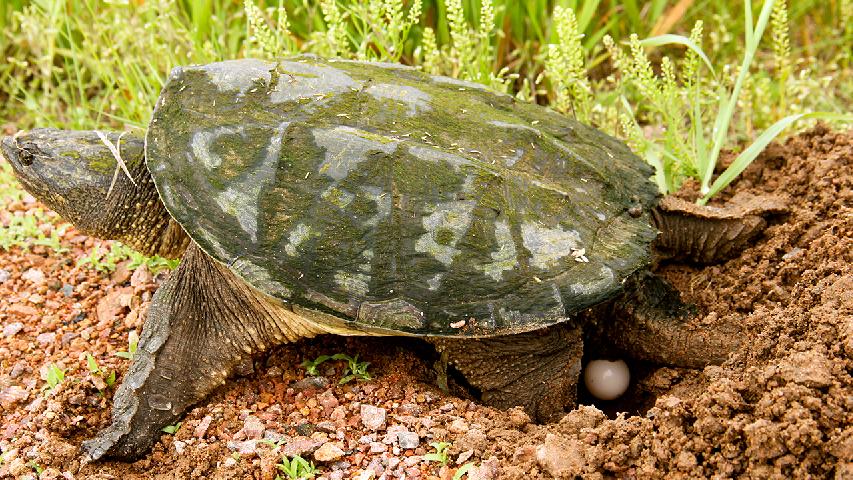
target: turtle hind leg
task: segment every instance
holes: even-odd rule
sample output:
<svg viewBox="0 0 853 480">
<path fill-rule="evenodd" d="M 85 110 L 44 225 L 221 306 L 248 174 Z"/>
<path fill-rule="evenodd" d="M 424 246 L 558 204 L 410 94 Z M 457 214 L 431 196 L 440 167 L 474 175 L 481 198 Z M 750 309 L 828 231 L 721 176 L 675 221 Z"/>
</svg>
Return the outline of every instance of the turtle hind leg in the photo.
<svg viewBox="0 0 853 480">
<path fill-rule="evenodd" d="M 532 418 L 542 422 L 555 421 L 562 417 L 567 407 L 574 407 L 577 397 L 576 386 L 580 372 L 583 347 L 580 328 L 560 324 L 541 330 L 512 335 L 487 338 L 430 338 L 429 340 L 457 371 L 463 375 L 468 384 L 480 391 L 480 400 L 487 405 L 502 409 L 522 406 Z"/>
<path fill-rule="evenodd" d="M 251 289 L 246 283 L 193 245 L 186 252 L 179 267 L 154 295 L 133 362 L 114 398 L 112 424 L 91 440 L 84 442 L 83 447 L 89 459 L 94 460 L 106 456 L 124 459 L 134 459 L 147 452 L 158 438 L 162 428 L 174 422 L 187 408 L 203 399 L 230 376 L 240 372 L 252 359 L 252 355 L 276 345 L 315 335 L 319 332 L 284 308 Z"/>
<path fill-rule="evenodd" d="M 634 358 L 659 364 L 692 368 L 702 368 L 710 364 L 722 364 L 740 344 L 741 330 L 735 325 L 713 325 L 709 326 L 695 325 L 696 308 L 682 302 L 678 291 L 664 280 L 656 275 L 647 272 L 636 276 L 626 283 L 625 292 L 615 300 L 585 313 L 589 320 L 587 331 L 592 338 L 589 344 L 597 344 L 605 350 L 614 350 Z"/>
</svg>

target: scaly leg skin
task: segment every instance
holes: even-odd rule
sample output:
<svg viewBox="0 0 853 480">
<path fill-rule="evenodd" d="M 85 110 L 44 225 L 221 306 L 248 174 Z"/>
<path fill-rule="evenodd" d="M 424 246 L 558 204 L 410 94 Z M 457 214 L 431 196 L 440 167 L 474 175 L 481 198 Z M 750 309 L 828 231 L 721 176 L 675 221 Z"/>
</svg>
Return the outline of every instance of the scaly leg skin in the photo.
<svg viewBox="0 0 853 480">
<path fill-rule="evenodd" d="M 649 273 L 642 273 L 626 282 L 625 292 L 613 302 L 595 308 L 583 315 L 591 321 L 587 330 L 604 348 L 612 348 L 633 358 L 659 364 L 692 368 L 702 368 L 710 364 L 721 364 L 740 344 L 741 332 L 737 326 L 731 324 L 725 328 L 718 325 L 704 326 L 691 325 L 690 321 L 695 315 L 695 308 L 682 302 L 678 291 L 661 278 Z"/>
<path fill-rule="evenodd" d="M 465 378 L 470 385 L 480 390 L 482 403 L 501 409 L 522 406 L 533 419 L 542 422 L 557 421 L 564 415 L 566 409 L 574 406 L 577 399 L 576 387 L 581 368 L 581 361 L 583 350 L 581 329 L 564 323 L 541 330 L 506 336 L 479 339 L 435 338 L 428 339 Z"/>
<path fill-rule="evenodd" d="M 83 445 L 88 460 L 95 460 L 105 456 L 128 460 L 135 459 L 147 452 L 158 438 L 162 428 L 176 421 L 187 408 L 200 401 L 252 360 L 252 355 L 283 343 L 292 342 L 302 337 L 311 337 L 321 332 L 286 308 L 254 290 L 225 267 L 209 257 L 196 246 L 191 244 L 178 268 L 154 296 L 133 363 L 114 397 L 112 424 Z"/>
</svg>

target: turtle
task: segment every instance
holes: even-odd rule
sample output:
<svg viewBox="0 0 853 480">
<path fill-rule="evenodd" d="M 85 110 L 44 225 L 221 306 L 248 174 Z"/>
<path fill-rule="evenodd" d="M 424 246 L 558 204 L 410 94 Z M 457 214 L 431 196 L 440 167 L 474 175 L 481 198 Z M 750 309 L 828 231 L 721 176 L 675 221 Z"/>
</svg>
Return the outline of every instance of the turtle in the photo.
<svg viewBox="0 0 853 480">
<path fill-rule="evenodd" d="M 697 367 L 722 362 L 738 343 L 738 336 L 690 324 L 696 310 L 681 301 L 678 291 L 652 272 L 658 259 L 680 255 L 706 263 L 738 249 L 763 229 L 769 207 L 758 205 L 735 214 L 662 202 L 649 165 L 618 139 L 557 112 L 474 83 L 391 63 L 354 61 L 305 55 L 275 60 L 245 59 L 173 68 L 163 88 L 144 136 L 125 132 L 36 129 L 3 138 L 2 151 L 24 188 L 87 235 L 120 241 L 147 255 L 180 258 L 180 264 L 154 294 L 134 359 L 115 394 L 111 424 L 82 445 L 87 459 L 114 458 L 131 460 L 146 454 L 162 430 L 231 377 L 251 369 L 253 359 L 273 347 L 322 334 L 420 337 L 431 345 L 481 402 L 500 408 L 521 406 L 537 421 L 554 421 L 575 405 L 585 339 L 593 338 L 629 356 L 666 365 Z"/>
</svg>

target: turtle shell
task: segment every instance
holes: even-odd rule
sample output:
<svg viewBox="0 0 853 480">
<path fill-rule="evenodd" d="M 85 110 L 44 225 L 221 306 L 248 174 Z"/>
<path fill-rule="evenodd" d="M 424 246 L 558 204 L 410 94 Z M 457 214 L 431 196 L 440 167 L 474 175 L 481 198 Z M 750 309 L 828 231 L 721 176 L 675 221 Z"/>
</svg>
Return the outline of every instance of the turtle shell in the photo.
<svg viewBox="0 0 853 480">
<path fill-rule="evenodd" d="M 259 290 L 343 331 L 421 335 L 486 336 L 528 331 L 572 318 L 574 313 L 615 296 L 628 276 L 649 263 L 654 231 L 647 215 L 657 196 L 650 167 L 616 139 L 548 109 L 488 90 L 483 86 L 423 72 L 396 64 L 329 60 L 304 56 L 273 62 L 249 59 L 173 69 L 158 101 L 146 139 L 147 164 L 166 208 L 200 247 Z"/>
</svg>

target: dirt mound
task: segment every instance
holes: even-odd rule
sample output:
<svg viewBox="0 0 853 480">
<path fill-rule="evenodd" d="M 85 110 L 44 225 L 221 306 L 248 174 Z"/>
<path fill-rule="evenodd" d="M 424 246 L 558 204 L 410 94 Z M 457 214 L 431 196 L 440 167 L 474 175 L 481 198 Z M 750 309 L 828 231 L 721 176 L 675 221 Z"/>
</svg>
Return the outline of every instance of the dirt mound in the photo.
<svg viewBox="0 0 853 480">
<path fill-rule="evenodd" d="M 74 263 L 94 242 L 68 229 L 61 238 L 69 252 L 58 256 L 41 247 L 1 253 L 0 360 L 0 447 L 4 453 L 0 476 L 54 478 L 274 478 L 281 455 L 301 455 L 318 463 L 318 478 L 450 478 L 460 466 L 471 463 L 468 479 L 609 478 L 853 478 L 853 176 L 853 133 L 832 133 L 821 126 L 769 148 L 718 201 L 741 192 L 785 197 L 791 213 L 776 219 L 756 243 L 725 264 L 707 267 L 666 264 L 659 271 L 700 308 L 703 325 L 739 325 L 744 330 L 742 346 L 725 364 L 700 371 L 633 364 L 635 379 L 626 399 L 579 407 L 556 424 L 536 425 L 521 411 L 500 412 L 436 390 L 431 351 L 421 343 L 403 339 L 324 337 L 280 349 L 255 364 L 255 372 L 223 387 L 207 402 L 190 411 L 174 435 L 165 435 L 148 458 L 135 463 L 80 464 L 78 444 L 108 422 L 113 387 L 103 387 L 107 371 L 125 372 L 128 362 L 105 353 L 126 349 L 127 331 L 138 327 L 157 281 L 136 270 L 98 276 Z M 312 378 L 299 365 L 303 360 L 343 351 L 371 362 L 372 381 L 337 384 L 347 366 L 341 361 L 324 362 Z M 66 370 L 66 379 L 45 396 L 38 377 L 51 362 Z M 448 442 L 446 467 L 425 454 L 436 452 L 431 442 Z M 7 225 L 11 214 L 38 207 L 28 198 L 9 207 L 2 220 Z M 88 371 L 85 353 L 93 353 L 103 374 Z"/>
</svg>

